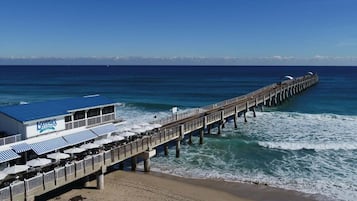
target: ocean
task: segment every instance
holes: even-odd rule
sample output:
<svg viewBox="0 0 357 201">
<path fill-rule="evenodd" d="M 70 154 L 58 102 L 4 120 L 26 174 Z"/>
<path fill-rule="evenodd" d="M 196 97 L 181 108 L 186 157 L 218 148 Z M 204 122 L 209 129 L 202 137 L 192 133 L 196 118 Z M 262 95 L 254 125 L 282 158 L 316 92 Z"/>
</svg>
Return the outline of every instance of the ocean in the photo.
<svg viewBox="0 0 357 201">
<path fill-rule="evenodd" d="M 0 66 L 0 106 L 95 94 L 101 94 L 123 104 L 118 109 L 118 116 L 129 123 L 146 122 L 169 115 L 171 107 L 178 107 L 181 112 L 211 104 L 244 94 L 269 84 L 280 81 L 284 75 L 301 76 L 310 71 L 317 72 L 321 80 L 317 85 L 290 99 L 282 105 L 257 112 L 257 117 L 253 118 L 252 114 L 248 113 L 248 123 L 244 123 L 243 118 L 239 119 L 238 129 L 234 129 L 232 123 L 228 123 L 221 136 L 206 137 L 203 145 L 198 145 L 198 138 L 194 138 L 194 145 L 182 144 L 180 158 L 175 158 L 175 149 L 170 149 L 169 158 L 160 153 L 152 159 L 152 170 L 183 177 L 216 179 L 236 182 L 259 183 L 309 193 L 322 195 L 321 199 L 342 200 L 357 200 L 357 67 L 275 66 L 111 66 Z"/>
</svg>

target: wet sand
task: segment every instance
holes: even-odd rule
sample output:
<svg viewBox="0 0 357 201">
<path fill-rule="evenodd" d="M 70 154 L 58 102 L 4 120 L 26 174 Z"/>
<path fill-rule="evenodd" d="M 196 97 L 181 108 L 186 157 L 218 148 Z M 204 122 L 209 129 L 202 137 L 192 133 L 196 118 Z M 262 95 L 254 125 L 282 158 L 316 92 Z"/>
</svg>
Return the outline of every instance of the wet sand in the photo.
<svg viewBox="0 0 357 201">
<path fill-rule="evenodd" d="M 308 201 L 317 200 L 315 196 L 292 191 L 269 187 L 265 185 L 248 184 L 211 180 L 193 179 L 189 179 L 171 176 L 158 173 L 150 173 L 119 171 L 114 171 L 105 175 L 105 190 L 96 190 L 96 180 L 91 181 L 87 187 L 82 187 L 80 182 L 76 182 L 75 186 L 70 186 L 65 190 L 59 191 L 57 195 L 52 192 L 48 193 L 47 199 L 55 201 L 81 200 L 92 201 L 115 201 L 119 200 L 124 201 L 172 201 L 176 200 L 189 201 L 215 201 L 219 200 L 230 201 L 246 201 L 250 200 L 279 201 L 288 200 L 293 201 L 304 200 Z M 43 200 L 44 198 L 36 200 Z"/>
</svg>

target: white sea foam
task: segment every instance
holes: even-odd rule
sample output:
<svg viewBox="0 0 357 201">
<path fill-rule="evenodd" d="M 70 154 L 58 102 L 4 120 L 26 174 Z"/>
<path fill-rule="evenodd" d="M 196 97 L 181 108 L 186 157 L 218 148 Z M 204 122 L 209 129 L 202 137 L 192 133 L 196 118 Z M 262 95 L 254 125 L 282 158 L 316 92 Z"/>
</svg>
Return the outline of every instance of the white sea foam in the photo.
<svg viewBox="0 0 357 201">
<path fill-rule="evenodd" d="M 181 157 L 177 159 L 173 157 L 164 157 L 162 153 L 152 159 L 152 170 L 182 177 L 216 179 L 228 181 L 250 183 L 255 182 L 267 184 L 271 186 L 300 191 L 307 193 L 324 195 L 334 200 L 357 200 L 357 170 L 356 166 L 357 156 L 357 116 L 352 116 L 329 114 L 304 114 L 288 112 L 257 112 L 257 118 L 253 118 L 251 114 L 248 115 L 248 123 L 243 123 L 243 119 L 239 119 L 239 127 L 236 131 L 231 124 L 227 124 L 221 137 L 215 138 L 206 138 L 204 145 L 181 146 Z M 150 122 L 155 115 L 160 116 L 170 115 L 170 111 L 158 113 L 144 111 L 129 107 L 119 108 L 119 115 L 127 120 L 127 124 L 134 124 L 138 122 Z M 170 148 L 169 155 L 174 156 L 176 151 Z M 300 151 L 304 149 L 314 150 L 314 152 Z M 239 149 L 235 146 L 248 147 Z M 235 139 L 239 144 L 232 143 Z"/>
<path fill-rule="evenodd" d="M 333 142 L 321 143 L 301 142 L 295 142 L 297 143 L 291 142 L 258 142 L 259 145 L 264 147 L 276 149 L 293 150 L 309 149 L 314 150 L 320 151 L 323 150 L 357 150 L 357 143 L 353 142 Z"/>
</svg>

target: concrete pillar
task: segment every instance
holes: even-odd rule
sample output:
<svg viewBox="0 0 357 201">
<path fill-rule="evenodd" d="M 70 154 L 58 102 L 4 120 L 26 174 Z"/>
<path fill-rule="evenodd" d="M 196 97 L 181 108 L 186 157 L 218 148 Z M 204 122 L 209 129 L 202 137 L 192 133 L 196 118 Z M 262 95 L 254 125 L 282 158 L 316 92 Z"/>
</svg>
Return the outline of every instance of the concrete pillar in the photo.
<svg viewBox="0 0 357 201">
<path fill-rule="evenodd" d="M 252 109 L 253 113 L 253 117 L 256 117 L 256 111 L 254 106 Z"/>
<path fill-rule="evenodd" d="M 85 176 L 84 179 L 84 187 L 90 187 L 90 181 L 89 176 Z"/>
<path fill-rule="evenodd" d="M 206 129 L 207 127 L 207 116 L 204 116 L 203 121 L 203 129 Z"/>
<path fill-rule="evenodd" d="M 222 124 L 223 123 L 219 123 L 217 128 L 218 128 L 217 134 L 220 135 L 221 134 Z"/>
<path fill-rule="evenodd" d="M 192 133 L 189 133 L 188 145 L 189 144 L 193 144 L 192 141 Z"/>
<path fill-rule="evenodd" d="M 237 123 L 237 114 L 235 114 L 234 117 L 234 128 L 237 129 L 238 128 Z"/>
<path fill-rule="evenodd" d="M 136 171 L 137 165 L 137 156 L 133 156 L 131 159 L 131 169 L 132 171 Z"/>
<path fill-rule="evenodd" d="M 179 158 L 180 156 L 180 143 L 181 141 L 180 140 L 176 140 L 176 158 Z"/>
<path fill-rule="evenodd" d="M 180 140 L 182 140 L 184 139 L 184 124 L 181 124 L 180 127 L 180 138 L 179 136 Z"/>
<path fill-rule="evenodd" d="M 145 159 L 144 160 L 144 172 L 150 172 L 150 158 L 149 157 Z"/>
<path fill-rule="evenodd" d="M 244 121 L 247 122 L 246 112 L 244 112 Z"/>
<path fill-rule="evenodd" d="M 169 153 L 168 148 L 168 144 L 166 144 L 168 143 L 164 144 L 164 155 L 167 156 L 168 156 L 168 151 Z"/>
<path fill-rule="evenodd" d="M 104 190 L 104 172 L 103 174 L 102 169 L 97 175 L 97 179 L 96 177 L 97 183 L 97 189 L 102 190 Z"/>
<path fill-rule="evenodd" d="M 264 105 L 261 105 L 260 110 L 261 108 L 261 112 L 264 112 Z"/>
<path fill-rule="evenodd" d="M 207 133 L 210 134 L 211 134 L 211 125 L 208 125 L 207 128 Z"/>
<path fill-rule="evenodd" d="M 221 123 L 223 129 L 225 126 L 224 112 L 224 110 L 222 110 L 221 113 Z"/>
<path fill-rule="evenodd" d="M 204 133 L 204 129 L 201 129 L 200 131 L 200 135 L 199 144 L 203 144 Z"/>
</svg>

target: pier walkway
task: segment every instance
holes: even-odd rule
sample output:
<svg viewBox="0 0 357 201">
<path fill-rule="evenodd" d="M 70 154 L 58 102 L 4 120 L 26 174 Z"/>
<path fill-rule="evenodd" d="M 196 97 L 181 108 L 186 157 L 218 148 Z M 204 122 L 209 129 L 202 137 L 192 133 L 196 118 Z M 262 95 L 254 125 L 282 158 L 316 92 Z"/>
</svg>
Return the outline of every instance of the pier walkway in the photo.
<svg viewBox="0 0 357 201">
<path fill-rule="evenodd" d="M 298 78 L 269 85 L 245 95 L 234 98 L 184 113 L 179 113 L 157 121 L 162 127 L 156 130 L 150 135 L 139 138 L 134 141 L 118 146 L 113 146 L 109 151 L 103 151 L 98 154 L 86 156 L 83 160 L 74 161 L 62 167 L 58 167 L 50 171 L 41 173 L 36 176 L 10 184 L 10 186 L 0 189 L 0 200 L 9 201 L 25 200 L 30 201 L 39 196 L 80 179 L 87 178 L 92 175 L 96 175 L 98 189 L 104 189 L 104 176 L 108 168 L 116 164 L 122 164 L 123 160 L 131 159 L 131 170 L 136 170 L 137 159 L 140 157 L 144 160 L 144 171 L 150 171 L 150 158 L 156 154 L 156 148 L 159 146 L 164 146 L 165 155 L 168 155 L 168 143 L 173 141 L 176 142 L 176 157 L 180 157 L 180 142 L 188 136 L 189 143 L 192 143 L 192 133 L 199 133 L 199 144 L 203 143 L 205 132 L 210 133 L 211 129 L 217 127 L 217 135 L 221 133 L 227 120 L 232 120 L 236 129 L 237 127 L 237 120 L 241 115 L 247 122 L 246 113 L 251 111 L 255 117 L 255 109 L 258 107 L 267 106 L 267 107 L 276 105 L 316 84 L 319 79 L 317 75 L 313 74 L 309 74 Z"/>
</svg>

